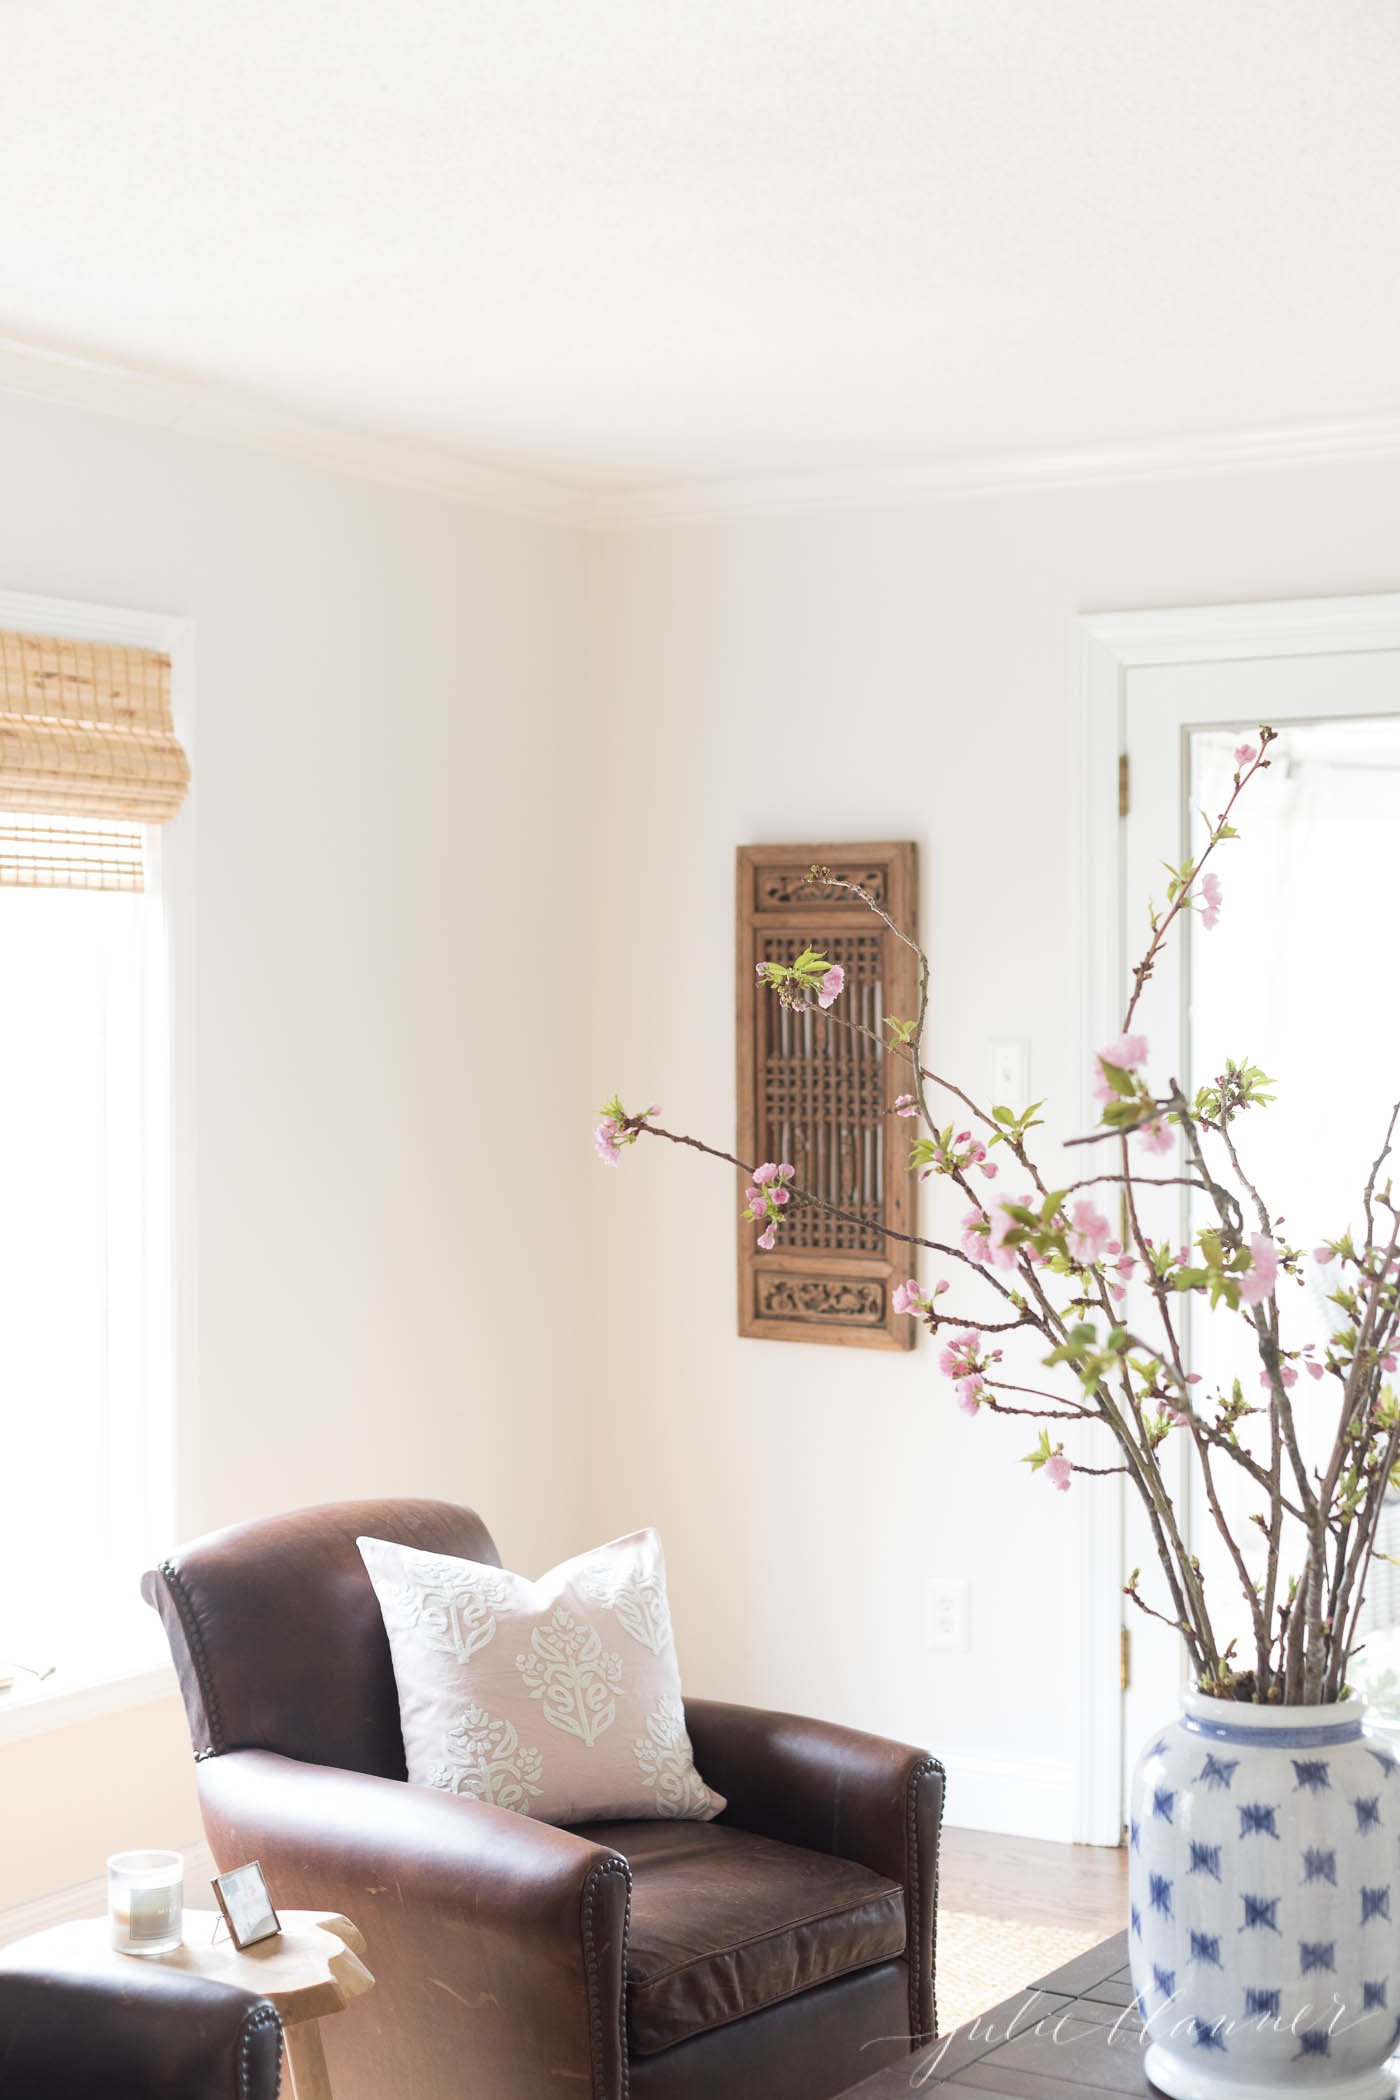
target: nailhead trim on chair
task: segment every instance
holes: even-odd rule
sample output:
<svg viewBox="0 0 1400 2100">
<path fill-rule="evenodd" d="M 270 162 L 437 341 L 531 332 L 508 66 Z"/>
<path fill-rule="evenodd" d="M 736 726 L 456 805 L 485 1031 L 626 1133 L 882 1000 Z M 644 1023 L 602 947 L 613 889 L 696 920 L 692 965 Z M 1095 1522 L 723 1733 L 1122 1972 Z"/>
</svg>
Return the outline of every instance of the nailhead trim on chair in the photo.
<svg viewBox="0 0 1400 2100">
<path fill-rule="evenodd" d="M 251 2090 L 251 2071 L 253 2046 L 257 2036 L 271 2027 L 280 2028 L 280 2017 L 270 2001 L 262 2000 L 256 2003 L 245 2017 L 240 2030 L 238 2058 L 238 2100 L 247 2100 Z M 280 2089 L 280 2053 L 273 2090 L 275 2095 Z"/>
<path fill-rule="evenodd" d="M 910 1774 L 906 1799 L 906 1886 L 909 1898 L 908 1958 L 911 2051 L 937 2035 L 936 1954 L 939 1846 L 935 1845 L 933 1871 L 930 1966 L 930 2031 L 924 2034 L 920 1998 L 919 1944 L 921 1937 L 922 1896 L 918 1836 L 918 1788 L 923 1779 L 937 1775 L 942 1781 L 946 1800 L 946 1772 L 939 1761 L 929 1758 L 922 1760 Z M 940 1834 L 943 1813 L 940 1806 Z"/>
<path fill-rule="evenodd" d="M 584 1888 L 581 1918 L 588 2000 L 593 2094 L 595 2100 L 611 2100 L 605 2088 L 606 2069 L 603 2034 L 601 2028 L 601 1994 L 596 1945 L 593 1905 L 604 1880 L 621 1874 L 627 1891 L 620 1956 L 623 1980 L 619 2011 L 619 2055 L 621 2070 L 621 2100 L 626 2100 L 630 2085 L 626 2028 L 626 1946 L 632 1884 L 631 1868 L 626 1860 L 617 1854 L 589 1871 Z"/>
<path fill-rule="evenodd" d="M 224 1747 L 224 1732 L 220 1707 L 199 1628 L 193 1603 L 179 1569 L 173 1561 L 165 1561 L 159 1565 L 159 1573 L 165 1580 L 175 1603 L 186 1637 L 197 1680 L 203 1699 L 211 1740 L 207 1749 L 195 1750 L 196 1762 L 208 1754 L 220 1754 Z"/>
</svg>

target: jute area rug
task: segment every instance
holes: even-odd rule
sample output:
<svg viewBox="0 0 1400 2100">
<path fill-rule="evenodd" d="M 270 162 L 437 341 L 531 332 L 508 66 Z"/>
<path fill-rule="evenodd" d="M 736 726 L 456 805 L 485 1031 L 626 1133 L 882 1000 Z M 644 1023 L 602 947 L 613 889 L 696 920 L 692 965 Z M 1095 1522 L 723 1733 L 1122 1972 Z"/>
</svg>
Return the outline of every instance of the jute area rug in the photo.
<svg viewBox="0 0 1400 2100">
<path fill-rule="evenodd" d="M 1105 1935 L 1091 1928 L 1054 1926 L 1006 1920 L 969 1913 L 940 1911 L 938 1920 L 936 1980 L 939 2033 L 949 2035 L 992 2006 L 1009 1997 L 1097 1943 Z"/>
</svg>

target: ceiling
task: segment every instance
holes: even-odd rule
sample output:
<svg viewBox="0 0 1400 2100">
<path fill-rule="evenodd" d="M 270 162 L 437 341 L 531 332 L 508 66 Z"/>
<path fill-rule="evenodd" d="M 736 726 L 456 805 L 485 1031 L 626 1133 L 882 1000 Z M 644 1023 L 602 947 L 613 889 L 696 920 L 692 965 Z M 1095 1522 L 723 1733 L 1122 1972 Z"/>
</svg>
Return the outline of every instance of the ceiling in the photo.
<svg viewBox="0 0 1400 2100">
<path fill-rule="evenodd" d="M 1400 9 L 1386 0 L 476 0 L 0 0 L 0 337 L 249 392 L 311 417 L 445 448 L 487 466 L 603 488 L 830 471 L 1344 421 L 1400 411 Z"/>
</svg>

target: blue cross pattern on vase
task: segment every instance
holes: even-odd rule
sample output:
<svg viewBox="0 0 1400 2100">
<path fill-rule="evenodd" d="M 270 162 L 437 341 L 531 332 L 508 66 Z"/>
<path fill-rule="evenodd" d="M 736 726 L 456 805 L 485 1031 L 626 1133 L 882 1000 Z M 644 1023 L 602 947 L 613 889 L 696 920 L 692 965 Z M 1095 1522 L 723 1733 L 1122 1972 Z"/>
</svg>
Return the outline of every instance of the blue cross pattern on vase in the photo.
<svg viewBox="0 0 1400 2100">
<path fill-rule="evenodd" d="M 1245 1708 L 1191 1693 L 1182 1719 L 1153 1740 L 1135 1775 L 1128 1818 L 1132 1981 L 1148 2032 L 1147 2076 L 1165 2093 L 1187 2100 L 1222 2100 L 1247 2085 L 1324 2100 L 1380 2100 L 1395 2093 L 1394 2076 L 1383 2068 L 1400 2033 L 1400 1908 L 1393 1899 L 1400 1865 L 1400 1762 L 1386 1738 L 1364 1727 L 1360 1700 L 1322 1708 Z"/>
</svg>

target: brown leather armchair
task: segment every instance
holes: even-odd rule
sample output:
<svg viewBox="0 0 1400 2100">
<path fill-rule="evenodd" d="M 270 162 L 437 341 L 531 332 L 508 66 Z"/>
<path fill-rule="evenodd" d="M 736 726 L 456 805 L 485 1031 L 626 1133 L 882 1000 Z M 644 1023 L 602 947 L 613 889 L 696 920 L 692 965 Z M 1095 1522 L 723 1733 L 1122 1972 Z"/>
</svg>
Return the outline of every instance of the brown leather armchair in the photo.
<svg viewBox="0 0 1400 2100">
<path fill-rule="evenodd" d="M 490 1534 L 471 1510 L 428 1501 L 342 1503 L 239 1526 L 190 1544 L 143 1583 L 169 1634 L 194 1741 L 206 1834 L 222 1870 L 259 1857 L 278 1903 L 343 1911 L 364 1931 L 377 1988 L 326 2027 L 323 2042 L 339 2100 L 827 2100 L 931 2036 L 942 1768 L 923 1752 L 825 1723 L 694 1699 L 685 1706 L 699 1771 L 729 1802 L 718 1822 L 626 1822 L 562 1830 L 471 1799 L 407 1785 L 392 1664 L 377 1603 L 354 1541 L 365 1534 L 500 1565 Z"/>
<path fill-rule="evenodd" d="M 0 1951 L 0 2100 L 278 2100 L 282 2024 L 271 2003 L 233 1985 L 133 1958 L 122 1975 L 104 1969 L 76 1970 L 61 1927 Z"/>
</svg>

